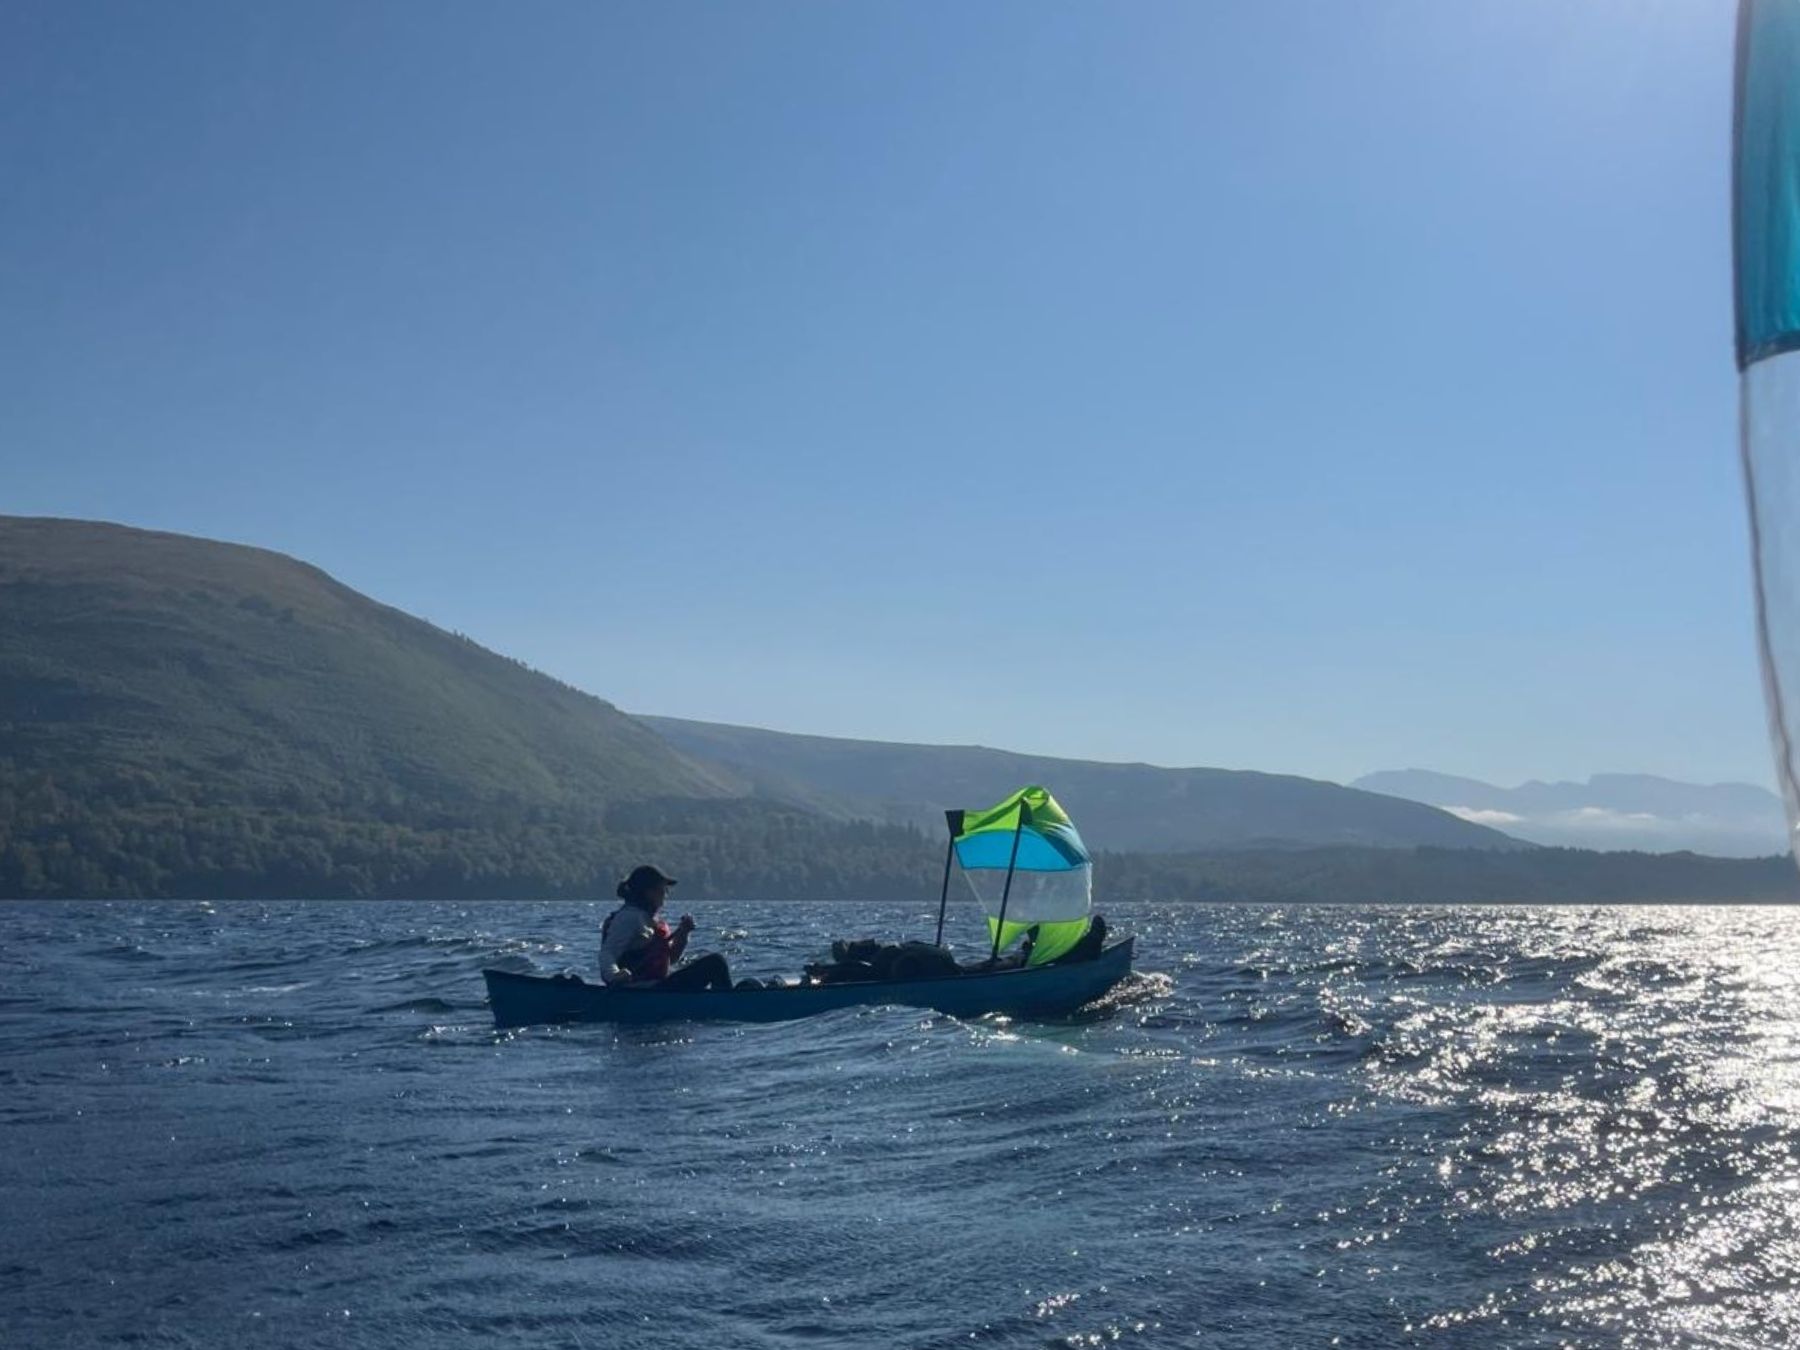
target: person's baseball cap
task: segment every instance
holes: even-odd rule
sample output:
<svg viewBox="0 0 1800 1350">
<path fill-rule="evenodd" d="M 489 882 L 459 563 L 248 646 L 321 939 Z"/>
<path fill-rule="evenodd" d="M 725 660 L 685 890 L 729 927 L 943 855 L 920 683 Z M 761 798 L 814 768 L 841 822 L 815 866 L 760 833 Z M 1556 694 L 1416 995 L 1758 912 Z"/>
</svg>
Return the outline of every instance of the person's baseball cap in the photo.
<svg viewBox="0 0 1800 1350">
<path fill-rule="evenodd" d="M 638 865 L 630 874 L 624 884 L 625 888 L 632 893 L 638 893 L 654 884 L 673 886 L 677 884 L 676 879 L 667 875 L 654 866 L 648 865 Z"/>
</svg>

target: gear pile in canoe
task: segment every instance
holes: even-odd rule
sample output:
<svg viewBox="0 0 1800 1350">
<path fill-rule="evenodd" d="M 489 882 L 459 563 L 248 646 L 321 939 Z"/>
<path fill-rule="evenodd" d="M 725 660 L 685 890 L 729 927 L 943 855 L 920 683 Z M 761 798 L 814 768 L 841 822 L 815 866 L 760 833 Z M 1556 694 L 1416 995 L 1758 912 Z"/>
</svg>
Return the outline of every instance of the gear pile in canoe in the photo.
<svg viewBox="0 0 1800 1350">
<path fill-rule="evenodd" d="M 686 1020 L 783 1021 L 854 1006 L 896 1005 L 960 1015 L 1055 1016 L 1095 1001 L 1131 973 L 1133 938 L 1107 942 L 1105 920 L 1091 911 L 1092 861 L 1071 819 L 1046 789 L 1030 785 L 986 810 L 946 812 L 949 833 L 936 931 L 933 942 L 837 942 L 829 960 L 809 964 L 798 978 L 742 981 L 736 988 L 692 989 L 610 986 L 569 974 L 546 976 L 491 969 L 483 971 L 495 1023 L 500 1028 L 575 1022 L 639 1023 Z M 963 874 L 986 918 L 991 943 L 979 959 L 961 961 L 941 942 L 953 871 Z"/>
</svg>

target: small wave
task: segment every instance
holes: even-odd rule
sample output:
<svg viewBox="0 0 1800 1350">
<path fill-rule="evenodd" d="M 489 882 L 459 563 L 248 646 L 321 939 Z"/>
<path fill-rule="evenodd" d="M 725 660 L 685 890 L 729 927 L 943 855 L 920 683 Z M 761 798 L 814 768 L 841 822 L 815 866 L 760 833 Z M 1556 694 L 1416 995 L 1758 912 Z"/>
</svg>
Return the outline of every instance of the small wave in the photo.
<svg viewBox="0 0 1800 1350">
<path fill-rule="evenodd" d="M 1104 1021 L 1135 1005 L 1168 998 L 1174 992 L 1174 981 L 1170 976 L 1156 972 L 1134 972 L 1098 998 L 1068 1014 L 1058 1017 L 1035 1017 L 1029 1020 L 1050 1025 L 1084 1025 Z M 998 1018 L 993 1020 L 1008 1024 L 1014 1019 Z"/>
<path fill-rule="evenodd" d="M 1175 990 L 1175 981 L 1170 975 L 1160 972 L 1134 971 L 1091 1006 L 1105 1006 L 1121 1008 L 1144 1002 L 1172 997 Z"/>
<path fill-rule="evenodd" d="M 267 1244 L 269 1250 L 280 1251 L 302 1251 L 317 1247 L 339 1245 L 350 1241 L 351 1234 L 338 1226 L 307 1230 L 279 1238 Z"/>
<path fill-rule="evenodd" d="M 478 1023 L 447 1024 L 435 1023 L 427 1027 L 414 1038 L 422 1043 L 434 1046 L 467 1046 L 489 1044 L 504 1037 L 504 1033 L 497 1033 L 486 1021 Z"/>
<path fill-rule="evenodd" d="M 133 944 L 127 945 L 116 944 L 99 948 L 90 949 L 84 954 L 102 960 L 129 963 L 153 962 L 160 959 L 156 954 L 141 946 Z"/>
<path fill-rule="evenodd" d="M 455 1011 L 456 1006 L 442 999 L 433 997 L 421 997 L 390 1004 L 377 1006 L 365 1010 L 371 1014 L 396 1013 L 420 1013 L 441 1015 Z"/>
<path fill-rule="evenodd" d="M 214 972 L 226 972 L 241 974 L 285 969 L 294 966 L 300 958 L 284 954 L 277 955 L 263 955 L 218 963 L 212 967 Z"/>
<path fill-rule="evenodd" d="M 610 1221 L 586 1223 L 522 1221 L 505 1226 L 494 1225 L 470 1234 L 469 1245 L 478 1252 L 496 1255 L 545 1250 L 570 1255 L 681 1262 L 703 1261 L 713 1253 L 713 1241 L 705 1231 L 691 1231 L 672 1215 L 670 1223 L 654 1227 Z"/>
<path fill-rule="evenodd" d="M 395 938 L 352 941 L 339 950 L 341 955 L 365 959 L 371 955 L 426 951 L 445 954 L 491 953 L 496 951 L 518 953 L 552 953 L 562 951 L 565 944 L 554 941 L 502 936 L 491 934 L 414 934 Z"/>
</svg>

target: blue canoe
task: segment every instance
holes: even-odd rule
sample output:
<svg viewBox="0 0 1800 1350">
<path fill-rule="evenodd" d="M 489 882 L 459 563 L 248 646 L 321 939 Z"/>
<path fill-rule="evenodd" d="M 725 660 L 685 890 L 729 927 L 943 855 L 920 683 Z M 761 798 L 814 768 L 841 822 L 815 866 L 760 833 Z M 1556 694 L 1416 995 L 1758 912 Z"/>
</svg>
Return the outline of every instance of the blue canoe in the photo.
<svg viewBox="0 0 1800 1350">
<path fill-rule="evenodd" d="M 665 992 L 654 989 L 612 989 L 571 976 L 534 976 L 493 969 L 483 970 L 496 1028 L 577 1022 L 644 1023 L 684 1020 L 774 1022 L 801 1018 L 848 1007 L 892 1005 L 920 1008 L 963 1017 L 991 1014 L 1034 1016 L 1067 1014 L 1099 998 L 1130 973 L 1134 939 L 1126 937 L 1087 961 L 902 982 L 874 981 L 724 991 Z"/>
</svg>

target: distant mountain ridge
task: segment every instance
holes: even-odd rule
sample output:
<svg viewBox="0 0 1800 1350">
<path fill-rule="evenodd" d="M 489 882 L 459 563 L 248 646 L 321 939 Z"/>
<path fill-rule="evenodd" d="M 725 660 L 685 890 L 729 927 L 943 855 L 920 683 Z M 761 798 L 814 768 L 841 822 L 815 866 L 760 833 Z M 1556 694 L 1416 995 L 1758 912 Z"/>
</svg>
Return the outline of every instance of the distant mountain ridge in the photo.
<svg viewBox="0 0 1800 1350">
<path fill-rule="evenodd" d="M 1160 852 L 1335 846 L 1517 849 L 1525 845 L 1503 833 L 1435 809 L 1318 780 L 1250 771 L 1095 762 L 1029 755 L 976 746 L 923 745 L 834 738 L 639 714 L 638 718 L 687 756 L 716 767 L 771 799 L 793 802 L 842 818 L 915 823 L 935 838 L 946 807 L 982 805 L 1029 781 L 1048 784 L 1075 817 L 1092 847 L 1110 850 Z"/>
<path fill-rule="evenodd" d="M 1530 781 L 1512 788 L 1425 770 L 1411 769 L 1376 772 L 1355 780 L 1355 787 L 1432 805 L 1543 845 L 1657 852 L 1688 851 L 1732 857 L 1764 856 L 1788 851 L 1784 810 L 1778 796 L 1762 787 L 1739 783 L 1701 785 L 1642 774 L 1602 773 L 1582 783 Z"/>
</svg>

